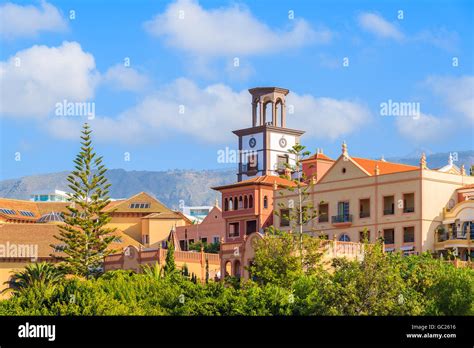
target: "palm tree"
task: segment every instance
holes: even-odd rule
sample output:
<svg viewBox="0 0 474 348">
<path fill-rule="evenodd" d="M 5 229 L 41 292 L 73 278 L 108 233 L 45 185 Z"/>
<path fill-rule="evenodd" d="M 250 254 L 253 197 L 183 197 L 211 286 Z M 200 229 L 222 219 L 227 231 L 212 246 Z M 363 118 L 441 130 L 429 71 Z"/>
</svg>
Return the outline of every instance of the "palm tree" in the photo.
<svg viewBox="0 0 474 348">
<path fill-rule="evenodd" d="M 28 265 L 22 270 L 18 272 L 13 272 L 12 278 L 3 284 L 9 284 L 9 288 L 2 291 L 2 293 L 8 290 L 18 292 L 28 288 L 35 287 L 41 288 L 52 285 L 58 284 L 64 278 L 64 273 L 53 265 L 53 264 L 45 262 L 33 263 Z"/>
</svg>

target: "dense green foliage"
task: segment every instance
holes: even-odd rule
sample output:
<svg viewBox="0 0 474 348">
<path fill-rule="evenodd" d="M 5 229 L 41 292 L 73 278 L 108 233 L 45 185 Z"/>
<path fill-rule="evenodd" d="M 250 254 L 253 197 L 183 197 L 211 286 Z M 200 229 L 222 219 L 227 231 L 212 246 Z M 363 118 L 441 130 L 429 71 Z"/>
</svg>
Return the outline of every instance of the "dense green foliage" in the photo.
<svg viewBox="0 0 474 348">
<path fill-rule="evenodd" d="M 336 260 L 332 271 L 320 270 L 306 274 L 291 275 L 291 282 L 283 281 L 279 284 L 260 280 L 237 283 L 218 283 L 211 281 L 207 284 L 195 283 L 179 271 L 166 275 L 157 267 L 149 267 L 141 274 L 125 271 L 108 272 L 98 278 L 86 278 L 63 279 L 58 283 L 39 287 L 33 286 L 20 289 L 9 299 L 0 301 L 0 315 L 454 315 L 474 315 L 474 270 L 467 268 L 456 268 L 445 262 L 434 259 L 428 254 L 404 257 L 398 254 L 384 254 L 376 248 L 367 252 L 364 262 L 352 262 L 341 259 Z"/>
<path fill-rule="evenodd" d="M 199 241 L 195 241 L 197 242 L 190 243 L 189 248 L 190 252 L 192 250 L 197 251 L 201 251 L 201 247 L 205 253 L 215 253 L 215 254 L 219 253 L 220 247 L 220 243 L 210 243 Z"/>
<path fill-rule="evenodd" d="M 61 265 L 69 273 L 87 277 L 94 276 L 100 273 L 102 269 L 103 258 L 114 251 L 108 248 L 116 237 L 111 233 L 115 230 L 105 227 L 110 221 L 110 216 L 102 211 L 110 201 L 108 194 L 109 186 L 105 174 L 107 170 L 102 163 L 102 157 L 96 155 L 93 149 L 91 137 L 92 132 L 86 122 L 83 128 L 81 138 L 81 149 L 74 161 L 76 167 L 67 178 L 71 192 L 69 200 L 71 203 L 68 207 L 69 213 L 65 215 L 64 223 L 58 226 L 60 232 L 56 238 L 60 243 L 61 251 L 66 254 Z"/>
</svg>

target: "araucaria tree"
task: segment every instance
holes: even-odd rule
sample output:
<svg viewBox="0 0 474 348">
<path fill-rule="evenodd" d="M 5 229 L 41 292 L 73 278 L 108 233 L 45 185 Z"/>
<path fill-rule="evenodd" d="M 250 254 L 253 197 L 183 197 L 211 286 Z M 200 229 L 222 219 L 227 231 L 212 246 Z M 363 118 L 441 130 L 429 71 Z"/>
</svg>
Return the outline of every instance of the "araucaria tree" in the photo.
<svg viewBox="0 0 474 348">
<path fill-rule="evenodd" d="M 83 127 L 81 138 L 81 149 L 74 161 L 76 167 L 67 178 L 71 192 L 69 199 L 70 203 L 68 207 L 69 212 L 65 216 L 64 220 L 65 224 L 59 225 L 60 233 L 56 237 L 61 243 L 61 251 L 66 255 L 63 259 L 62 265 L 68 273 L 84 276 L 88 278 L 101 273 L 104 257 L 113 252 L 109 247 L 115 238 L 113 234 L 115 229 L 105 227 L 110 220 L 110 216 L 102 210 L 111 202 L 108 193 L 109 185 L 105 176 L 107 170 L 102 163 L 102 157 L 96 155 L 92 146 L 90 126 L 86 123 Z"/>
<path fill-rule="evenodd" d="M 288 221 L 288 224 L 291 228 L 292 233 L 296 234 L 299 243 L 299 252 L 301 261 L 303 262 L 303 227 L 319 215 L 312 202 L 310 195 L 313 185 L 313 178 L 307 178 L 302 169 L 302 161 L 310 155 L 310 152 L 306 150 L 306 147 L 300 144 L 296 144 L 287 151 L 292 155 L 294 159 L 293 163 L 285 163 L 285 175 L 290 175 L 287 179 L 290 179 L 294 184 L 288 187 L 286 194 L 290 194 L 295 197 L 290 199 L 287 204 L 281 202 L 277 204 L 281 209 L 286 209 L 287 213 L 281 214 L 278 211 L 274 214 L 280 215 L 280 219 Z M 286 193 L 280 190 L 279 194 L 283 195 Z M 289 173 L 293 173 L 293 178 Z"/>
</svg>

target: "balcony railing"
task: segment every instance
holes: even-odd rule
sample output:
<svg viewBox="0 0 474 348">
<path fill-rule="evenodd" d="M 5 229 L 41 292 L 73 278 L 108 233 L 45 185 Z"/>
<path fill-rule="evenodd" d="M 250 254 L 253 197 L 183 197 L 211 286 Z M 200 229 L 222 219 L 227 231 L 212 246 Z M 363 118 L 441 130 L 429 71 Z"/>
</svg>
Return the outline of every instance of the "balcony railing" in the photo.
<svg viewBox="0 0 474 348">
<path fill-rule="evenodd" d="M 365 218 L 370 217 L 370 212 L 360 212 L 359 217 L 360 218 Z"/>
<path fill-rule="evenodd" d="M 447 232 L 441 233 L 438 234 L 438 242 L 443 242 L 449 240 L 464 240 L 468 239 L 468 233 L 464 233 L 461 231 L 454 230 L 456 231 L 451 232 Z M 474 240 L 474 232 L 471 232 L 469 236 L 471 240 Z"/>
<path fill-rule="evenodd" d="M 404 213 L 413 213 L 415 211 L 414 207 L 405 207 L 403 210 Z"/>
<path fill-rule="evenodd" d="M 345 223 L 352 222 L 352 214 L 347 214 L 345 215 L 340 215 L 332 216 L 332 223 Z"/>
<path fill-rule="evenodd" d="M 392 208 L 388 209 L 384 209 L 384 215 L 393 215 L 394 213 L 394 209 Z"/>
</svg>

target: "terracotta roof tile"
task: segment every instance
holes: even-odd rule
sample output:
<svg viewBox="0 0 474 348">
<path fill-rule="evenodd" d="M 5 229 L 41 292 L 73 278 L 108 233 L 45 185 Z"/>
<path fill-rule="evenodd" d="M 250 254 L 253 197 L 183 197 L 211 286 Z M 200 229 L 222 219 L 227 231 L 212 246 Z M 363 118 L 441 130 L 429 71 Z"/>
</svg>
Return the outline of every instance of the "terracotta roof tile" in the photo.
<svg viewBox="0 0 474 348">
<path fill-rule="evenodd" d="M 410 165 L 396 163 L 379 160 L 374 160 L 362 158 L 352 157 L 350 158 L 353 160 L 366 171 L 371 175 L 374 175 L 375 168 L 378 164 L 380 174 L 387 174 L 417 170 L 419 169 L 419 167 Z"/>
<path fill-rule="evenodd" d="M 294 182 L 290 180 L 277 176 L 267 175 L 263 175 L 265 176 L 260 176 L 252 178 L 231 184 L 218 187 L 214 187 L 213 189 L 218 190 L 226 188 L 256 184 L 262 185 L 271 186 L 275 183 L 280 187 L 292 187 L 296 186 Z"/>
<path fill-rule="evenodd" d="M 334 162 L 335 160 L 332 159 L 326 155 L 322 153 L 317 153 L 303 160 L 302 161 L 302 162 L 309 161 L 317 159 L 325 160 Z"/>
<path fill-rule="evenodd" d="M 0 224 L 0 244 L 5 245 L 37 245 L 38 249 L 38 253 L 37 257 L 44 258 L 51 257 L 51 254 L 60 255 L 60 253 L 55 253 L 51 245 L 57 245 L 62 243 L 53 236 L 59 235 L 60 230 L 57 224 Z M 136 246 L 138 248 L 143 246 L 141 244 L 120 230 L 116 230 L 113 234 L 120 238 L 120 240 L 112 242 L 110 246 L 111 249 L 122 249 L 130 245 Z"/>
</svg>

